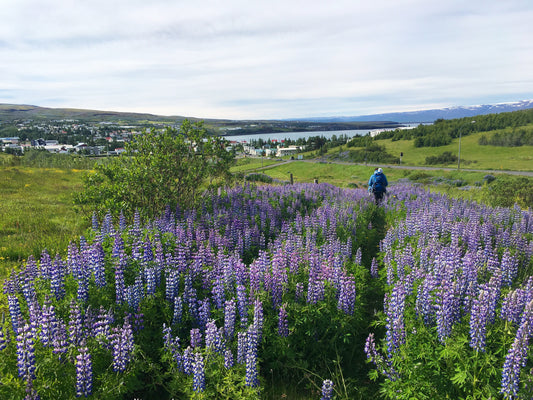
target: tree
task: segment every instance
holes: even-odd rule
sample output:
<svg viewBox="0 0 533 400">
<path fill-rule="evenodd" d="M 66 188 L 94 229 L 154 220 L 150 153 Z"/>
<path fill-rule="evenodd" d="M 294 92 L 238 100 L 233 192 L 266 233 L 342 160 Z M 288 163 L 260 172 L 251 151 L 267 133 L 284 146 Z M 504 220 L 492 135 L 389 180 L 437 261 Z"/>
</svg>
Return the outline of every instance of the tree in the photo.
<svg viewBox="0 0 533 400">
<path fill-rule="evenodd" d="M 132 139 L 126 146 L 126 152 L 108 163 L 97 164 L 94 172 L 84 176 L 84 189 L 75 199 L 75 203 L 79 205 L 87 212 L 95 211 L 100 214 L 107 212 L 117 215 L 121 212 L 127 217 L 131 217 L 136 210 L 148 217 L 155 217 L 167 207 L 186 206 L 193 205 L 198 198 L 198 194 L 209 186 L 226 182 L 230 177 L 229 168 L 234 160 L 234 155 L 225 149 L 225 140 L 219 137 L 209 136 L 201 122 L 192 123 L 185 119 L 178 131 L 172 128 L 167 128 L 160 133 L 153 130 L 146 131 Z"/>
</svg>

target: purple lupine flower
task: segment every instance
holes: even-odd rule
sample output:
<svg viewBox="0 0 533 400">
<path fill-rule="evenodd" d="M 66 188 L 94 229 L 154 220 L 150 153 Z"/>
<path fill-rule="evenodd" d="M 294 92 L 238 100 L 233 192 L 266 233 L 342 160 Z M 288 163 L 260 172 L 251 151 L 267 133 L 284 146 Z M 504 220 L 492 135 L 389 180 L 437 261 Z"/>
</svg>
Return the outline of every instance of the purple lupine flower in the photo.
<svg viewBox="0 0 533 400">
<path fill-rule="evenodd" d="M 262 303 L 260 299 L 256 299 L 254 302 L 254 314 L 253 325 L 254 329 L 257 334 L 257 340 L 261 342 L 264 321 L 264 317 Z"/>
<path fill-rule="evenodd" d="M 391 361 L 386 361 L 385 359 L 377 349 L 376 346 L 373 333 L 370 333 L 366 341 L 364 350 L 367 356 L 367 359 L 371 361 L 377 368 L 379 372 L 386 376 L 393 381 L 397 379 L 397 374 L 392 367 Z"/>
<path fill-rule="evenodd" d="M 35 356 L 34 339 L 29 324 L 25 324 L 20 327 L 19 332 L 16 337 L 17 353 L 17 364 L 19 376 L 26 382 L 31 382 L 35 377 Z"/>
<path fill-rule="evenodd" d="M 278 322 L 278 334 L 283 337 L 287 337 L 289 334 L 288 321 L 287 319 L 286 304 L 284 304 L 280 307 L 279 311 Z"/>
<path fill-rule="evenodd" d="M 259 384 L 257 366 L 257 355 L 258 337 L 257 333 L 252 325 L 248 330 L 246 336 L 246 347 L 245 360 L 246 370 L 245 385 L 249 387 L 256 388 Z"/>
<path fill-rule="evenodd" d="M 78 276 L 77 283 L 78 281 L 77 297 L 78 301 L 83 302 L 87 302 L 88 300 L 89 275 L 89 271 L 88 270 L 84 268 L 80 268 L 78 272 Z"/>
<path fill-rule="evenodd" d="M 105 254 L 102 245 L 99 241 L 93 244 L 91 250 L 90 248 L 89 261 L 90 265 L 94 274 L 96 286 L 101 288 L 106 286 L 105 271 L 105 260 L 104 262 Z"/>
<path fill-rule="evenodd" d="M 528 291 L 521 289 L 517 289 L 509 292 L 503 301 L 500 313 L 501 318 L 506 321 L 512 322 L 516 325 L 519 325 L 521 319 L 521 315 L 523 311 L 527 301 Z"/>
<path fill-rule="evenodd" d="M 343 312 L 348 315 L 352 315 L 354 311 L 355 305 L 356 295 L 355 278 L 352 276 L 343 275 L 341 282 L 337 308 Z"/>
<path fill-rule="evenodd" d="M 206 325 L 205 339 L 206 343 L 206 348 L 210 349 L 216 352 L 221 352 L 223 349 L 223 343 L 221 334 L 214 321 L 215 320 L 210 320 Z"/>
<path fill-rule="evenodd" d="M 66 271 L 66 267 L 59 255 L 56 255 L 53 264 L 51 268 L 50 275 L 51 283 L 50 281 L 51 290 L 54 294 L 57 300 L 61 300 L 65 295 L 64 280 Z"/>
<path fill-rule="evenodd" d="M 201 347 L 202 343 L 202 334 L 199 328 L 194 328 L 190 330 L 190 340 L 191 344 L 190 344 L 193 349 L 200 347 Z"/>
<path fill-rule="evenodd" d="M 200 352 L 196 352 L 195 354 L 193 366 L 193 390 L 196 392 L 203 392 L 205 388 L 205 379 L 204 360 L 202 355 Z"/>
<path fill-rule="evenodd" d="M 147 267 L 144 269 L 144 273 L 146 278 L 146 294 L 147 296 L 151 296 L 155 295 L 156 289 L 156 275 L 155 268 L 153 267 Z"/>
<path fill-rule="evenodd" d="M 123 250 L 119 250 L 121 251 L 117 254 L 117 258 L 114 262 L 115 274 L 115 293 L 116 303 L 120 305 L 126 300 L 125 288 L 124 273 L 125 269 L 127 265 L 126 256 Z"/>
<path fill-rule="evenodd" d="M 373 257 L 372 260 L 371 264 L 370 273 L 372 278 L 377 278 L 379 277 L 378 270 L 378 263 L 375 257 Z"/>
<path fill-rule="evenodd" d="M 226 369 L 229 369 L 233 367 L 234 365 L 234 361 L 233 354 L 230 348 L 227 348 L 224 352 L 224 365 Z"/>
<path fill-rule="evenodd" d="M 59 354 L 60 360 L 62 357 L 61 355 L 67 352 L 68 346 L 68 337 L 67 330 L 66 326 L 61 319 L 56 319 L 52 326 L 52 336 L 53 354 Z"/>
<path fill-rule="evenodd" d="M 173 270 L 168 272 L 166 280 L 166 284 L 165 291 L 166 299 L 169 303 L 170 302 L 178 295 L 179 283 L 179 272 L 175 270 Z"/>
<path fill-rule="evenodd" d="M 84 338 L 83 325 L 83 319 L 79 305 L 72 299 L 70 306 L 69 321 L 68 330 L 69 338 L 69 342 L 77 346 L 79 346 Z"/>
<path fill-rule="evenodd" d="M 300 282 L 296 284 L 295 289 L 295 300 L 297 301 L 303 298 L 304 288 L 303 284 L 304 283 Z"/>
<path fill-rule="evenodd" d="M 178 296 L 174 298 L 174 308 L 172 324 L 174 325 L 180 323 L 182 318 L 183 306 L 183 302 L 181 297 L 179 296 Z"/>
<path fill-rule="evenodd" d="M 90 353 L 88 351 L 87 347 L 84 346 L 79 349 L 79 353 L 76 357 L 76 397 L 88 397 L 92 392 L 92 362 Z"/>
<path fill-rule="evenodd" d="M 513 399 L 518 395 L 520 379 L 520 371 L 526 364 L 528 358 L 529 342 L 533 328 L 532 324 L 533 310 L 533 300 L 527 306 L 520 326 L 517 331 L 514 342 L 509 350 L 504 363 L 502 371 L 502 376 L 500 393 L 502 393 L 506 399 Z"/>
<path fill-rule="evenodd" d="M 203 300 L 199 300 L 199 317 L 197 322 L 200 327 L 200 329 L 204 330 L 206 329 L 206 325 L 209 320 L 211 316 L 211 310 L 209 298 L 208 297 Z"/>
<path fill-rule="evenodd" d="M 442 281 L 436 300 L 436 316 L 438 339 L 443 343 L 451 334 L 453 325 L 456 321 L 457 311 L 459 309 L 458 300 L 455 294 L 455 283 L 446 279 Z"/>
<path fill-rule="evenodd" d="M 487 325 L 489 314 L 489 306 L 490 292 L 487 290 L 482 288 L 480 291 L 479 296 L 474 300 L 471 313 L 470 324 L 470 346 L 477 351 L 485 351 L 485 344 Z"/>
<path fill-rule="evenodd" d="M 219 274 L 217 274 L 214 281 L 212 289 L 212 293 L 216 308 L 221 309 L 223 305 L 225 296 L 224 283 L 223 277 Z"/>
<path fill-rule="evenodd" d="M 508 285 L 506 286 L 511 286 L 514 279 L 518 273 L 518 268 L 519 262 L 517 258 L 511 254 L 508 248 L 504 252 L 502 256 L 500 267 L 502 272 L 502 278 L 503 284 Z"/>
<path fill-rule="evenodd" d="M 93 212 L 92 217 L 92 230 L 96 232 L 98 229 L 98 218 L 96 212 Z"/>
<path fill-rule="evenodd" d="M 327 379 L 323 381 L 322 388 L 322 395 L 320 400 L 330 400 L 332 399 L 333 391 L 333 386 L 334 386 L 332 381 L 328 379 Z"/>
<path fill-rule="evenodd" d="M 226 339 L 230 339 L 233 337 L 235 330 L 236 308 L 234 299 L 229 299 L 231 300 L 226 300 L 224 310 L 224 335 Z"/>
<path fill-rule="evenodd" d="M 35 293 L 34 280 L 35 278 L 32 273 L 30 273 L 27 268 L 23 273 L 23 279 L 21 283 L 21 287 L 22 293 L 27 304 L 30 305 L 33 301 L 36 295 Z"/>
<path fill-rule="evenodd" d="M 110 309 L 107 312 L 102 305 L 100 308 L 97 320 L 94 326 L 94 337 L 96 337 L 100 344 L 106 344 L 107 340 L 111 333 L 111 326 L 114 321 L 114 317 L 112 309 Z"/>
<path fill-rule="evenodd" d="M 4 350 L 7 346 L 8 342 L 8 339 L 4 333 L 4 329 L 2 325 L 0 325 L 0 351 Z"/>
<path fill-rule="evenodd" d="M 417 296 L 415 309 L 417 317 L 421 317 L 426 325 L 432 325 L 435 321 L 435 306 L 432 301 L 433 292 L 437 286 L 437 282 L 435 277 L 433 274 L 429 273 L 418 287 L 417 292 Z"/>
<path fill-rule="evenodd" d="M 130 324 L 126 318 L 122 327 L 116 327 L 112 329 L 111 342 L 113 358 L 113 370 L 116 372 L 124 372 L 131 358 L 134 347 L 134 342 L 133 333 Z"/>
<path fill-rule="evenodd" d="M 246 335 L 247 337 L 246 332 L 238 332 L 237 335 L 237 363 L 242 364 L 246 363 L 245 362 L 246 346 L 247 340 Z"/>
<path fill-rule="evenodd" d="M 193 370 L 194 356 L 192 348 L 189 345 L 184 351 L 182 357 L 182 362 L 183 372 L 188 375 L 192 374 Z"/>
<path fill-rule="evenodd" d="M 41 278 L 49 280 L 51 275 L 52 261 L 52 260 L 49 254 L 46 249 L 44 249 L 41 254 L 40 262 L 40 266 Z"/>
<path fill-rule="evenodd" d="M 8 306 L 12 324 L 12 327 L 15 334 L 19 333 L 18 332 L 19 327 L 19 321 L 23 320 L 18 297 L 14 295 L 8 295 Z"/>
<path fill-rule="evenodd" d="M 246 326 L 248 322 L 248 301 L 245 286 L 240 284 L 237 287 L 237 303 L 241 324 L 242 327 Z"/>
<path fill-rule="evenodd" d="M 398 351 L 399 347 L 405 342 L 406 333 L 405 332 L 404 319 L 405 299 L 406 295 L 405 286 L 402 282 L 398 282 L 393 288 L 391 295 L 386 295 L 385 300 L 385 312 L 387 316 L 386 332 L 387 342 L 387 349 L 390 356 Z"/>
<path fill-rule="evenodd" d="M 361 265 L 362 255 L 362 251 L 360 247 L 359 247 L 356 252 L 355 259 L 355 263 Z"/>
</svg>

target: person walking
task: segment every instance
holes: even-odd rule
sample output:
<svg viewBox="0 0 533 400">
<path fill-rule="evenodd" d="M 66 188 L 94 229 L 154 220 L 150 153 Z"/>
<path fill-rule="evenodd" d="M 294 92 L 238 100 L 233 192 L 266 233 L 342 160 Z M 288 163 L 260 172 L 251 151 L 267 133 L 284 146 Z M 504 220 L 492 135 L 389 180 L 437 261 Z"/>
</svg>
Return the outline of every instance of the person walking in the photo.
<svg viewBox="0 0 533 400">
<path fill-rule="evenodd" d="M 369 179 L 368 184 L 368 189 L 369 193 L 374 193 L 375 202 L 377 205 L 381 203 L 388 184 L 387 178 L 383 172 L 382 168 L 376 168 L 374 172 Z"/>
</svg>

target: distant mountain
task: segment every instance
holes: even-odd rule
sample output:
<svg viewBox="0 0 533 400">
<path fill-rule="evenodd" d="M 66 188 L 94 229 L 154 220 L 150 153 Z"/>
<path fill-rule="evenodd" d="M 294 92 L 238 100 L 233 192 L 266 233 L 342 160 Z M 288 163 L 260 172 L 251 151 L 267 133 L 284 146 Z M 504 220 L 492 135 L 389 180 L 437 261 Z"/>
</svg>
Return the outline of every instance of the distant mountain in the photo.
<svg viewBox="0 0 533 400">
<path fill-rule="evenodd" d="M 31 105 L 26 105 L 6 104 L 0 103 L 0 122 L 6 122 L 18 120 L 50 120 L 73 119 L 90 122 L 107 121 L 120 121 L 137 122 L 139 123 L 148 121 L 161 122 L 170 122 L 181 121 L 185 117 L 175 116 L 161 116 L 145 113 L 134 113 L 107 111 L 66 108 L 50 108 Z"/>
<path fill-rule="evenodd" d="M 419 123 L 433 122 L 438 119 L 453 119 L 473 116 L 515 111 L 520 110 L 533 108 L 533 100 L 524 100 L 519 102 L 509 103 L 503 103 L 491 105 L 464 106 L 439 109 L 424 110 L 411 112 L 401 112 L 378 114 L 358 116 L 324 117 L 298 119 L 299 121 L 322 122 L 348 122 L 371 121 L 393 121 L 401 123 Z"/>
</svg>

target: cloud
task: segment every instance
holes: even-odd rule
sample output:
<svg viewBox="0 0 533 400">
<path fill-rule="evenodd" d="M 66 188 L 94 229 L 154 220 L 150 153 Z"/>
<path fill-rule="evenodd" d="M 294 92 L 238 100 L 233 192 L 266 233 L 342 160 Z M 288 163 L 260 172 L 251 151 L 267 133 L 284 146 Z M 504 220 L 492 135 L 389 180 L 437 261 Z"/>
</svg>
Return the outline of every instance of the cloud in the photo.
<svg viewBox="0 0 533 400">
<path fill-rule="evenodd" d="M 412 107 L 463 105 L 486 101 L 497 102 L 533 98 L 533 46 L 529 38 L 533 37 L 533 5 L 521 0 L 510 1 L 432 2 L 417 0 L 357 2 L 336 0 L 328 2 L 318 1 L 275 0 L 263 3 L 235 0 L 221 1 L 119 0 L 115 1 L 6 0 L 0 11 L 0 29 L 0 59 L 9 61 L 0 64 L 0 99 L 49 106 L 81 107 L 222 118 L 281 118 L 320 115 L 355 115 L 408 109 Z"/>
</svg>

